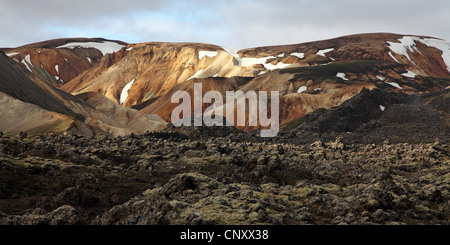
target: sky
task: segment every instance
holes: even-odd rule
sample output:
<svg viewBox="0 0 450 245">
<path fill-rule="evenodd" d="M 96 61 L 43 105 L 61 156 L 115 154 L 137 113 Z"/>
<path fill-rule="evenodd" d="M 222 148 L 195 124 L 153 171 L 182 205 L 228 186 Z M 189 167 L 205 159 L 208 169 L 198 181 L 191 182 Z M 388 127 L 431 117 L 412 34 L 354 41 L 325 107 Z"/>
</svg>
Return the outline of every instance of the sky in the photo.
<svg viewBox="0 0 450 245">
<path fill-rule="evenodd" d="M 213 0 L 194 0 L 190 1 L 172 0 L 91 0 L 87 1 L 73 0 L 0 0 L 0 47 L 15 47 L 35 42 L 64 37 L 100 37 L 133 43 L 157 41 L 170 42 L 197 42 L 214 44 L 238 50 L 245 48 L 273 45 L 290 44 L 321 40 L 347 35 L 361 33 L 386 32 L 437 37 L 450 41 L 450 1 L 446 0 L 323 0 L 229 0 L 225 1 Z"/>
</svg>

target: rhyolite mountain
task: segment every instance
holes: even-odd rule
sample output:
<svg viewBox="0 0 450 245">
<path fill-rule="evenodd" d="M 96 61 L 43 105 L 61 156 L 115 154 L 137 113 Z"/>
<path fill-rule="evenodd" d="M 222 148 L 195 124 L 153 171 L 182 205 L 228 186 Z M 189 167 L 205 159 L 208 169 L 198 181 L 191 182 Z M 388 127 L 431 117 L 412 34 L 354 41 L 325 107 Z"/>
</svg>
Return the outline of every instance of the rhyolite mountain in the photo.
<svg viewBox="0 0 450 245">
<path fill-rule="evenodd" d="M 164 128 L 167 123 L 155 115 L 146 115 L 138 111 L 118 105 L 114 103 L 102 95 L 87 93 L 74 96 L 58 89 L 44 81 L 40 77 L 36 76 L 20 64 L 9 58 L 4 54 L 0 52 L 0 97 L 1 105 L 0 110 L 1 116 L 0 131 L 12 134 L 16 134 L 20 132 L 26 132 L 32 135 L 50 133 L 74 132 L 81 135 L 88 136 L 100 133 L 116 136 L 127 135 L 133 133 L 141 134 L 147 131 Z"/>
<path fill-rule="evenodd" d="M 72 105 L 76 101 L 105 116 L 105 110 L 99 110 L 100 106 L 109 105 L 107 112 L 120 114 L 100 121 L 130 133 L 161 128 L 158 126 L 145 126 L 132 122 L 134 129 L 130 129 L 128 123 L 123 123 L 123 118 L 135 114 L 149 119 L 151 124 L 169 123 L 171 112 L 176 105 L 171 103 L 171 95 L 180 89 L 192 93 L 194 83 L 203 83 L 203 94 L 209 90 L 226 91 L 280 91 L 280 118 L 282 127 L 289 123 L 289 129 L 300 118 L 320 108 L 329 109 L 339 106 L 365 88 L 410 94 L 418 94 L 435 92 L 450 88 L 450 43 L 440 39 L 430 37 L 384 33 L 372 33 L 346 36 L 327 40 L 297 44 L 251 48 L 235 52 L 226 48 L 210 44 L 190 43 L 165 43 L 157 42 L 130 44 L 124 42 L 102 39 L 57 39 L 15 48 L 2 49 L 6 54 L 2 58 L 16 61 L 16 68 L 1 67 L 6 71 L 31 80 L 36 85 L 24 86 L 33 91 L 40 88 L 51 86 L 48 90 L 64 95 Z M 86 113 L 68 106 L 64 108 L 52 100 L 47 100 L 43 94 L 25 92 L 21 98 L 12 97 L 47 110 L 69 116 L 82 115 L 76 122 L 86 124 Z M 11 79 L 3 76 L 0 82 L 19 89 Z M 90 133 L 98 133 L 92 128 L 103 128 L 101 124 L 90 122 Z M 18 126 L 13 131 L 3 126 L 0 130 L 7 132 L 18 132 Z M 32 93 L 40 99 L 24 98 Z M 255 127 L 241 127 L 247 132 Z M 71 126 L 72 131 L 85 131 Z M 379 110 L 385 106 L 378 104 Z M 52 110 L 48 106 L 58 108 Z M 101 129 L 101 133 L 109 131 Z"/>
<path fill-rule="evenodd" d="M 29 71 L 42 78 L 46 81 L 57 87 L 61 86 L 66 82 L 71 80 L 83 72 L 97 64 L 104 55 L 110 53 L 114 53 L 127 44 L 120 41 L 114 41 L 98 38 L 94 39 L 80 38 L 72 38 L 68 39 L 59 39 L 41 42 L 10 49 L 4 49 L 5 53 L 10 57 L 22 63 Z"/>
</svg>

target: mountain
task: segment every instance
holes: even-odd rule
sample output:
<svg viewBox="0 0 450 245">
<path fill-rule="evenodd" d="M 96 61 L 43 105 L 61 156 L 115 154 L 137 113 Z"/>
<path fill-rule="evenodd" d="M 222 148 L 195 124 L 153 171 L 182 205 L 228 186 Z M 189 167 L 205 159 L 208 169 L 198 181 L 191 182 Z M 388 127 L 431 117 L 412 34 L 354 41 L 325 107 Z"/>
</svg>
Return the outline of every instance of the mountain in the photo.
<svg viewBox="0 0 450 245">
<path fill-rule="evenodd" d="M 166 93 L 175 86 L 187 81 L 192 78 L 245 76 L 255 76 L 255 69 L 237 66 L 238 60 L 226 50 L 214 45 L 190 43 L 144 43 L 134 45 L 118 52 L 101 61 L 99 65 L 76 78 L 61 88 L 66 91 L 74 94 L 93 91 L 101 93 L 115 102 L 129 106 L 137 105 Z"/>
<path fill-rule="evenodd" d="M 45 82 L 38 76 L 33 74 L 19 63 L 14 61 L 0 51 L 0 93 L 2 120 L 0 131 L 15 134 L 25 131 L 31 135 L 46 133 L 59 133 L 69 131 L 84 135 L 91 135 L 99 133 L 115 135 L 124 135 L 132 133 L 141 133 L 158 128 L 164 128 L 166 123 L 160 120 L 155 116 L 148 116 L 130 108 L 126 108 L 119 105 L 110 106 L 112 110 L 104 110 L 109 100 L 101 95 L 95 96 L 85 101 L 58 89 Z M 101 101 L 102 107 L 95 108 L 95 101 Z"/>
<path fill-rule="evenodd" d="M 91 68 L 101 60 L 104 55 L 116 52 L 128 44 L 120 41 L 114 41 L 101 38 L 90 39 L 86 38 L 68 38 L 66 39 L 58 39 L 35 43 L 15 48 L 2 49 L 8 56 L 23 64 L 29 71 L 38 76 L 43 80 L 57 87 L 59 87 L 68 82 L 85 71 Z"/>
<path fill-rule="evenodd" d="M 412 94 L 431 93 L 448 88 L 450 84 L 450 44 L 443 40 L 430 37 L 383 33 L 374 33 L 345 36 L 327 40 L 297 44 L 260 47 L 241 50 L 236 52 L 216 45 L 196 43 L 166 43 L 156 42 L 132 44 L 104 39 L 58 39 L 24 46 L 12 49 L 3 49 L 8 55 L 28 70 L 27 76 L 32 75 L 72 95 L 89 95 L 89 98 L 98 98 L 93 93 L 102 95 L 117 105 L 136 109 L 145 115 L 156 114 L 167 122 L 170 122 L 171 111 L 177 106 L 170 101 L 173 93 L 179 90 L 186 91 L 193 96 L 193 83 L 203 83 L 203 94 L 211 90 L 217 90 L 223 94 L 227 91 L 280 91 L 280 121 L 283 126 L 320 108 L 329 109 L 340 105 L 365 89 L 380 89 L 384 91 Z M 247 126 L 239 127 L 247 132 L 259 127 Z"/>
<path fill-rule="evenodd" d="M 431 37 L 406 35 L 386 33 L 370 33 L 345 36 L 327 40 L 298 44 L 264 47 L 242 50 L 239 52 L 243 57 L 266 56 L 277 56 L 270 60 L 274 65 L 279 62 L 291 64 L 296 63 L 302 66 L 308 66 L 328 63 L 334 61 L 363 60 L 368 60 L 394 62 L 399 63 L 418 75 L 436 77 L 450 77 L 450 71 L 449 67 L 450 59 L 449 52 L 450 44 L 443 40 Z"/>
<path fill-rule="evenodd" d="M 225 48 L 212 45 L 187 43 L 153 43 L 137 44 L 111 55 L 97 66 L 63 86 L 63 90 L 74 94 L 92 91 L 101 93 L 117 103 L 127 106 L 137 106 L 145 112 L 157 113 L 167 121 L 171 120 L 167 108 L 173 108 L 169 99 L 175 87 L 181 84 L 190 92 L 193 78 L 213 80 L 217 77 L 229 78 L 234 76 L 254 78 L 247 83 L 232 90 L 253 91 L 281 91 L 281 124 L 285 123 L 320 108 L 331 108 L 340 104 L 360 92 L 362 88 L 378 88 L 389 91 L 398 90 L 408 93 L 420 93 L 441 90 L 449 85 L 446 79 L 450 77 L 450 72 L 447 67 L 449 51 L 447 42 L 435 38 L 382 33 L 347 36 L 328 40 L 299 44 L 264 47 L 241 50 L 235 53 Z"/>
<path fill-rule="evenodd" d="M 1 130 L 6 132 L 33 131 L 46 125 L 58 128 L 56 132 L 65 131 L 74 122 L 76 117 L 82 118 L 81 114 L 77 114 L 60 100 L 64 94 L 59 92 L 52 87 L 36 78 L 37 83 L 33 81 L 26 75 L 27 71 L 17 63 L 10 59 L 2 53 L 0 53 L 0 88 L 2 103 L 2 119 Z"/>
</svg>

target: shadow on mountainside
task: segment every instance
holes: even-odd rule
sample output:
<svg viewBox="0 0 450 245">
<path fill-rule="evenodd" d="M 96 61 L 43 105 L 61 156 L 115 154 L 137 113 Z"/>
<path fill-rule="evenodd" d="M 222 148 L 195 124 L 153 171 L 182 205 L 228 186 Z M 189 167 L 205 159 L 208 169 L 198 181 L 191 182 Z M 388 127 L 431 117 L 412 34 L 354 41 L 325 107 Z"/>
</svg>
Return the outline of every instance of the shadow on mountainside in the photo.
<svg viewBox="0 0 450 245">
<path fill-rule="evenodd" d="M 428 143 L 437 141 L 450 142 L 450 125 L 448 120 L 450 115 L 449 104 L 450 90 L 426 94 L 419 94 L 409 95 L 402 93 L 388 93 L 377 89 L 373 90 L 363 89 L 361 93 L 348 100 L 338 107 L 329 110 L 321 109 L 294 120 L 286 124 L 280 138 L 284 141 L 295 143 L 311 143 L 318 139 L 325 140 L 332 140 L 341 135 L 346 143 L 381 143 L 385 141 L 393 143 Z"/>
</svg>

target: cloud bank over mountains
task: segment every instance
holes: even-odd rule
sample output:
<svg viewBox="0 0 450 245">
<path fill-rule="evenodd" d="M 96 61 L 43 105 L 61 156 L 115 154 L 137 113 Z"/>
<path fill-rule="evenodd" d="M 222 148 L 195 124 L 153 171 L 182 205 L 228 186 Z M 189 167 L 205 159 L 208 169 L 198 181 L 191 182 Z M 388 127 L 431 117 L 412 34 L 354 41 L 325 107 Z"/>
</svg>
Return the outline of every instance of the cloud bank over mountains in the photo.
<svg viewBox="0 0 450 245">
<path fill-rule="evenodd" d="M 433 36 L 450 40 L 450 34 L 447 30 L 447 23 L 450 23 L 450 2 L 445 0 L 413 1 L 394 0 L 366 1 L 348 0 L 338 1 L 286 0 L 282 1 L 256 0 L 237 1 L 199 0 L 194 1 L 156 0 L 132 0 L 128 1 L 108 0 L 94 0 L 86 2 L 72 0 L 64 1 L 49 0 L 35 1 L 20 0 L 16 1 L 0 0 L 0 30 L 2 34 L 0 41 L 0 47 L 14 47 L 33 42 L 62 37 L 103 37 L 111 39 L 119 39 L 130 43 L 153 41 L 182 42 L 200 42 L 217 44 L 237 49 L 260 46 L 303 42 L 331 38 L 348 34 L 374 32 L 390 32 Z"/>
</svg>

